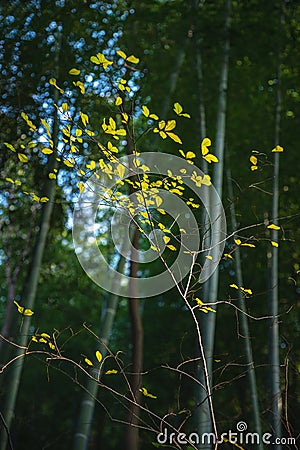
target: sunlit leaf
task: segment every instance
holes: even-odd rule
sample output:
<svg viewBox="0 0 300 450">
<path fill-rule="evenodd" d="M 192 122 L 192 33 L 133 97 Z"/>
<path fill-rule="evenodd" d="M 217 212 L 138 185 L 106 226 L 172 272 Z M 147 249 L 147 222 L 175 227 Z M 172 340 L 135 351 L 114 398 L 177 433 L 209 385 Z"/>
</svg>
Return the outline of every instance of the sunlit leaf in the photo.
<svg viewBox="0 0 300 450">
<path fill-rule="evenodd" d="M 239 246 L 240 244 L 241 246 L 241 240 L 239 239 L 234 239 L 235 244 Z"/>
<path fill-rule="evenodd" d="M 241 287 L 241 290 L 246 293 L 252 295 L 252 290 L 249 288 L 245 288 Z"/>
<path fill-rule="evenodd" d="M 18 154 L 18 159 L 23 163 L 24 163 L 28 162 L 28 158 L 25 154 L 19 153 Z"/>
<path fill-rule="evenodd" d="M 272 152 L 283 152 L 283 147 L 282 147 L 278 145 L 276 147 L 272 149 Z"/>
<path fill-rule="evenodd" d="M 205 155 L 204 158 L 208 163 L 214 162 L 218 162 L 218 158 L 214 155 L 209 153 L 210 154 Z"/>
<path fill-rule="evenodd" d="M 168 248 L 172 251 L 176 251 L 176 247 L 172 245 L 167 245 L 167 249 Z"/>
<path fill-rule="evenodd" d="M 74 68 L 70 70 L 69 69 L 69 74 L 72 75 L 78 75 L 80 74 L 80 70 L 75 68 Z"/>
<path fill-rule="evenodd" d="M 84 184 L 82 182 L 78 182 L 78 186 L 79 188 L 80 194 L 84 192 L 85 188 Z"/>
<path fill-rule="evenodd" d="M 202 140 L 201 147 L 201 151 L 203 156 L 204 156 L 209 153 L 209 151 L 207 147 L 211 146 L 211 140 L 209 138 L 205 138 Z"/>
<path fill-rule="evenodd" d="M 122 103 L 123 102 L 122 97 L 118 96 L 116 99 L 115 104 L 116 106 L 120 106 Z"/>
<path fill-rule="evenodd" d="M 91 160 L 90 162 L 86 164 L 86 167 L 91 170 L 94 170 L 96 166 L 96 164 L 94 160 Z"/>
<path fill-rule="evenodd" d="M 26 316 L 32 316 L 34 313 L 35 312 L 30 309 L 27 309 L 22 306 L 15 300 L 14 299 L 14 304 L 15 304 L 19 313 Z"/>
<path fill-rule="evenodd" d="M 187 160 L 188 159 L 191 159 L 196 157 L 196 154 L 194 152 L 190 151 L 188 151 L 186 155 Z"/>
<path fill-rule="evenodd" d="M 57 177 L 58 176 L 54 173 L 49 173 L 48 177 L 50 178 L 48 179 L 56 179 Z"/>
<path fill-rule="evenodd" d="M 167 135 L 174 141 L 178 143 L 182 144 L 182 142 L 179 136 L 173 133 L 167 132 Z"/>
<path fill-rule="evenodd" d="M 9 143 L 5 142 L 4 141 L 4 145 L 11 150 L 11 151 L 16 152 L 15 148 Z"/>
<path fill-rule="evenodd" d="M 252 155 L 250 158 L 250 162 L 254 165 L 257 165 L 257 161 L 259 161 L 256 159 L 258 158 Z"/>
<path fill-rule="evenodd" d="M 119 372 L 115 369 L 112 369 L 108 370 L 104 373 L 107 375 L 113 374 L 117 374 Z"/>
<path fill-rule="evenodd" d="M 96 357 L 99 363 L 102 361 L 103 357 L 102 353 L 98 350 L 96 352 Z"/>
<path fill-rule="evenodd" d="M 273 241 L 271 241 L 272 246 L 274 247 L 278 247 L 279 245 L 277 242 Z"/>
<path fill-rule="evenodd" d="M 48 154 L 52 154 L 53 152 L 53 150 L 49 148 L 43 148 L 41 151 L 42 153 L 47 155 Z"/>
<path fill-rule="evenodd" d="M 268 229 L 279 230 L 280 230 L 280 227 L 274 224 L 271 224 L 267 226 Z"/>
<path fill-rule="evenodd" d="M 158 397 L 148 392 L 148 390 L 144 387 L 140 388 L 139 390 L 144 396 L 155 399 Z"/>
<path fill-rule="evenodd" d="M 165 244 L 169 244 L 167 243 L 170 242 L 170 237 L 168 236 L 163 236 L 163 241 L 164 239 Z"/>
<path fill-rule="evenodd" d="M 165 132 L 173 130 L 176 126 L 176 121 L 174 120 L 171 120 L 167 121 L 167 122 L 165 126 L 164 131 L 167 131 Z"/>
<path fill-rule="evenodd" d="M 85 360 L 83 361 L 85 361 L 87 365 L 92 366 L 93 366 L 93 364 L 91 360 L 87 358 L 85 358 Z"/>
<path fill-rule="evenodd" d="M 44 196 L 45 197 L 41 197 L 40 200 L 41 203 L 45 203 L 49 201 L 49 198 Z"/>
<path fill-rule="evenodd" d="M 179 115 L 183 110 L 183 108 L 177 101 L 175 104 L 174 102 L 174 108 L 172 109 L 176 112 L 175 113 Z"/>
<path fill-rule="evenodd" d="M 238 290 L 239 289 L 237 285 L 235 284 L 231 284 L 230 287 Z"/>
<path fill-rule="evenodd" d="M 47 333 L 41 333 L 41 336 L 47 338 L 51 339 L 50 338 L 50 335 Z"/>
<path fill-rule="evenodd" d="M 89 120 L 89 118 L 87 114 L 80 112 L 80 117 L 83 124 L 85 127 L 88 124 Z"/>
<path fill-rule="evenodd" d="M 126 60 L 131 63 L 135 64 L 139 63 L 139 58 L 135 57 L 134 55 L 130 55 Z"/>
<path fill-rule="evenodd" d="M 122 58 L 126 60 L 127 56 L 123 51 L 119 50 L 116 52 L 121 58 Z"/>
</svg>

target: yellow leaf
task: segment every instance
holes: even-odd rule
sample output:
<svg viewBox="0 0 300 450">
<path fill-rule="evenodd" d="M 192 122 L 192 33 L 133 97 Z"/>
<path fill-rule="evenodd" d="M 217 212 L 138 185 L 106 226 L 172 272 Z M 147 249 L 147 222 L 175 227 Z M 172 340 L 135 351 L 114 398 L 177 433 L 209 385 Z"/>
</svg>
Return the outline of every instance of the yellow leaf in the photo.
<svg viewBox="0 0 300 450">
<path fill-rule="evenodd" d="M 165 244 L 168 244 L 169 240 L 170 242 L 170 237 L 168 236 L 163 236 L 163 241 L 164 239 Z"/>
<path fill-rule="evenodd" d="M 47 340 L 42 337 L 43 338 L 39 338 L 39 342 L 42 343 L 47 343 Z"/>
<path fill-rule="evenodd" d="M 85 188 L 83 183 L 81 182 L 79 182 L 78 185 L 80 192 L 80 194 L 84 192 Z"/>
<path fill-rule="evenodd" d="M 113 369 L 109 370 L 108 370 L 104 373 L 107 375 L 113 374 L 117 374 L 119 372 L 117 370 Z"/>
<path fill-rule="evenodd" d="M 140 211 L 140 214 L 143 218 L 148 219 L 149 217 L 148 212 L 146 211 Z"/>
<path fill-rule="evenodd" d="M 102 361 L 103 357 L 100 351 L 98 349 L 96 352 L 96 357 L 99 363 Z"/>
<path fill-rule="evenodd" d="M 38 342 L 38 340 L 36 336 L 32 336 L 32 339 L 30 339 L 34 342 Z"/>
<path fill-rule="evenodd" d="M 167 121 L 164 131 L 167 131 L 165 132 L 173 130 L 176 126 L 176 121 L 174 120 L 171 120 Z"/>
<path fill-rule="evenodd" d="M 41 197 L 40 200 L 41 203 L 44 203 L 49 201 L 49 198 L 47 197 Z"/>
<path fill-rule="evenodd" d="M 23 315 L 27 316 L 31 316 L 35 313 L 32 310 L 24 308 L 23 306 L 19 305 L 19 303 L 15 300 L 14 299 L 14 303 L 17 307 L 18 312 Z"/>
<path fill-rule="evenodd" d="M 62 162 L 68 167 L 74 167 L 74 163 L 69 160 L 67 160 L 67 159 Z"/>
<path fill-rule="evenodd" d="M 142 111 L 145 116 L 148 117 L 149 117 L 150 112 L 148 107 L 144 105 L 142 107 Z"/>
<path fill-rule="evenodd" d="M 121 58 L 122 58 L 126 60 L 127 56 L 123 51 L 119 50 L 116 52 Z"/>
<path fill-rule="evenodd" d="M 252 247 L 250 248 L 255 248 L 255 245 L 254 244 L 246 243 L 242 243 L 241 246 Z"/>
<path fill-rule="evenodd" d="M 126 60 L 131 63 L 136 64 L 139 62 L 139 58 L 135 57 L 134 55 L 130 55 Z"/>
<path fill-rule="evenodd" d="M 83 361 L 85 361 L 87 365 L 92 366 L 93 366 L 93 364 L 91 360 L 87 358 L 85 358 L 85 360 Z"/>
<path fill-rule="evenodd" d="M 240 246 L 238 245 L 241 245 L 241 240 L 239 239 L 234 239 L 234 243 L 235 241 L 236 245 Z"/>
<path fill-rule="evenodd" d="M 230 287 L 238 290 L 239 289 L 237 285 L 235 284 L 231 284 Z"/>
<path fill-rule="evenodd" d="M 254 171 L 258 169 L 258 166 L 254 165 L 252 167 L 251 165 L 251 170 Z"/>
<path fill-rule="evenodd" d="M 167 135 L 174 141 L 178 143 L 182 144 L 182 142 L 179 136 L 173 133 L 167 132 Z"/>
<path fill-rule="evenodd" d="M 205 257 L 210 260 L 212 260 L 213 259 L 211 255 L 206 255 Z"/>
<path fill-rule="evenodd" d="M 48 179 L 56 179 L 56 177 L 57 177 L 55 173 L 49 173 L 48 177 L 50 178 Z"/>
<path fill-rule="evenodd" d="M 195 300 L 200 308 L 201 307 L 203 306 L 203 301 L 201 300 L 197 297 L 196 299 L 195 297 Z"/>
<path fill-rule="evenodd" d="M 155 399 L 158 397 L 148 392 L 148 390 L 144 387 L 140 388 L 139 390 L 144 396 Z"/>
<path fill-rule="evenodd" d="M 234 258 L 229 254 L 225 253 L 224 256 L 224 257 L 232 259 Z"/>
<path fill-rule="evenodd" d="M 48 344 L 50 348 L 50 349 L 55 350 L 55 345 L 53 343 L 49 342 L 48 343 Z"/>
<path fill-rule="evenodd" d="M 209 153 L 210 154 L 205 155 L 204 158 L 208 163 L 214 162 L 218 162 L 218 158 L 214 155 Z"/>
<path fill-rule="evenodd" d="M 156 205 L 157 207 L 161 206 L 161 205 L 163 202 L 162 198 L 158 196 L 156 196 L 155 199 Z"/>
<path fill-rule="evenodd" d="M 167 245 L 168 248 L 173 251 L 176 251 L 176 247 L 172 245 Z"/>
<path fill-rule="evenodd" d="M 258 158 L 252 155 L 250 158 L 250 161 L 254 166 L 257 165 L 257 161 L 259 161 L 256 159 Z"/>
<path fill-rule="evenodd" d="M 271 224 L 267 226 L 268 229 L 279 230 L 280 230 L 280 227 L 274 224 Z"/>
<path fill-rule="evenodd" d="M 188 159 L 191 159 L 196 157 L 195 153 L 191 151 L 188 151 L 186 155 L 187 160 Z"/>
<path fill-rule="evenodd" d="M 121 105 L 123 101 L 121 97 L 119 95 L 116 99 L 115 104 L 116 106 L 120 106 Z"/>
<path fill-rule="evenodd" d="M 124 179 L 123 178 L 125 174 L 125 166 L 123 164 L 119 164 L 116 169 L 116 172 L 120 179 Z"/>
<path fill-rule="evenodd" d="M 25 154 L 19 153 L 18 152 L 18 157 L 21 162 L 24 163 L 28 162 L 28 158 Z"/>
<path fill-rule="evenodd" d="M 50 335 L 46 333 L 41 333 L 41 336 L 47 338 L 51 339 L 50 338 Z"/>
<path fill-rule="evenodd" d="M 278 145 L 276 147 L 272 149 L 272 152 L 283 152 L 283 147 L 282 147 Z"/>
<path fill-rule="evenodd" d="M 205 174 L 201 181 L 202 183 L 203 184 L 207 186 L 210 186 L 211 184 L 211 177 L 207 174 Z"/>
<path fill-rule="evenodd" d="M 277 242 L 273 241 L 271 241 L 272 246 L 276 247 L 280 246 L 279 245 Z"/>
<path fill-rule="evenodd" d="M 53 152 L 53 150 L 49 148 L 44 148 L 41 150 L 43 154 L 52 154 Z"/>
<path fill-rule="evenodd" d="M 201 151 L 203 156 L 204 156 L 209 153 L 209 151 L 207 147 L 211 146 L 211 140 L 209 138 L 205 138 L 202 140 L 201 147 Z"/>
<path fill-rule="evenodd" d="M 78 75 L 80 74 L 80 70 L 75 68 L 74 68 L 70 70 L 69 69 L 69 74 L 72 75 Z"/>
<path fill-rule="evenodd" d="M 96 164 L 94 160 L 91 160 L 90 163 L 86 164 L 86 167 L 91 170 L 94 170 L 96 166 Z"/>
<path fill-rule="evenodd" d="M 5 180 L 13 184 L 15 184 L 14 180 L 10 178 L 5 178 Z"/>
<path fill-rule="evenodd" d="M 63 102 L 61 106 L 63 111 L 64 112 L 68 111 L 68 105 L 65 101 L 64 104 Z"/>
<path fill-rule="evenodd" d="M 88 124 L 89 120 L 89 118 L 87 114 L 80 112 L 80 117 L 84 126 L 86 126 Z"/>
<path fill-rule="evenodd" d="M 183 111 L 183 107 L 177 102 L 175 103 L 174 104 L 174 109 L 173 107 L 174 112 L 178 115 Z"/>
<path fill-rule="evenodd" d="M 4 142 L 4 145 L 11 150 L 11 151 L 16 152 L 16 151 L 12 145 L 6 142 Z"/>
<path fill-rule="evenodd" d="M 241 287 L 241 290 L 246 293 L 252 295 L 252 290 L 248 288 L 245 288 Z"/>
</svg>

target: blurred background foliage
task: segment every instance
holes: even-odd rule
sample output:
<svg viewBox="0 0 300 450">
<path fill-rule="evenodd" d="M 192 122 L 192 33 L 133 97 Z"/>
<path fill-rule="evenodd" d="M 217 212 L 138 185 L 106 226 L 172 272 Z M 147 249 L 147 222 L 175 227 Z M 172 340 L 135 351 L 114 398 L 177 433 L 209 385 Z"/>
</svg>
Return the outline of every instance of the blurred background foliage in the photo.
<svg viewBox="0 0 300 450">
<path fill-rule="evenodd" d="M 66 96 L 75 113 L 81 110 L 89 114 L 93 130 L 100 129 L 103 119 L 110 111 L 111 88 L 99 74 L 91 71 L 90 56 L 105 50 L 107 55 L 115 58 L 115 49 L 121 49 L 142 59 L 138 70 L 133 74 L 135 108 L 145 104 L 158 115 L 173 116 L 172 104 L 178 100 L 193 119 L 177 125 L 186 149 L 197 153 L 196 163 L 200 163 L 200 131 L 197 119 L 199 104 L 196 53 L 200 47 L 203 69 L 203 97 L 206 110 L 207 134 L 214 142 L 224 13 L 224 2 L 220 0 L 206 1 L 162 0 L 145 1 L 47 0 L 11 1 L 0 5 L 1 56 L 0 156 L 1 176 L 0 324 L 4 321 L 8 288 L 7 268 L 21 267 L 15 283 L 15 298 L 21 300 L 30 267 L 34 241 L 38 230 L 40 204 L 34 203 L 4 179 L 14 174 L 26 182 L 27 188 L 42 193 L 46 175 L 45 161 L 37 157 L 27 166 L 16 161 L 3 142 L 28 145 L 30 137 L 20 115 L 23 110 L 33 119 L 41 117 L 53 120 L 55 109 L 49 78 L 55 76 L 59 85 L 66 89 L 74 81 L 68 72 L 73 67 L 80 68 L 87 94 L 81 96 L 67 91 Z M 247 302 L 249 314 L 259 317 L 268 315 L 266 264 L 271 242 L 263 224 L 269 217 L 272 197 L 272 150 L 274 141 L 274 110 L 278 45 L 282 47 L 282 88 L 283 106 L 281 126 L 281 144 L 284 148 L 280 172 L 280 224 L 282 228 L 280 239 L 280 353 L 282 365 L 289 359 L 289 374 L 282 370 L 283 397 L 287 396 L 289 422 L 292 430 L 296 430 L 300 414 L 299 399 L 299 362 L 300 251 L 298 151 L 300 132 L 300 4 L 295 0 L 285 0 L 285 21 L 282 33 L 278 33 L 280 1 L 268 2 L 235 0 L 232 13 L 225 166 L 230 168 L 234 187 L 234 200 L 239 228 L 248 227 L 241 235 L 258 239 L 256 248 L 242 250 L 243 282 L 255 293 Z M 86 276 L 78 263 L 72 244 L 70 220 L 77 189 L 72 171 L 65 171 L 60 178 L 39 281 L 35 316 L 32 321 L 32 331 L 51 333 L 57 329 L 57 342 L 64 356 L 79 362 L 94 351 L 96 340 L 83 325 L 98 333 L 103 303 L 107 295 Z M 34 355 L 26 357 L 12 433 L 15 449 L 70 449 L 80 404 L 82 376 L 68 363 L 62 362 L 54 367 L 48 366 L 43 356 Z M 159 399 L 144 401 L 158 414 L 195 409 L 195 386 L 164 366 L 176 366 L 182 361 L 194 358 L 196 353 L 195 336 L 190 317 L 175 289 L 156 297 L 141 301 L 144 336 L 144 383 Z M 236 315 L 232 307 L 221 304 L 217 317 L 214 374 L 216 417 L 221 430 L 232 428 L 233 421 L 244 420 L 251 424 L 243 344 Z M 124 431 L 125 410 L 115 396 L 100 387 L 89 449 L 119 449 Z M 257 374 L 263 429 L 267 431 L 269 405 L 268 392 L 268 320 L 250 320 L 251 338 Z M 113 353 L 118 351 L 126 369 L 130 361 L 130 326 L 126 299 L 120 299 L 109 347 Z M 237 294 L 228 286 L 236 280 L 234 262 L 222 259 L 219 298 L 224 301 Z M 172 140 L 161 141 L 149 133 L 141 141 L 141 151 L 158 151 L 178 154 Z M 111 376 L 105 382 L 126 395 L 126 386 L 121 376 Z M 9 367 L 0 377 L 0 405 L 11 373 Z M 258 170 L 250 171 L 249 157 L 254 149 L 260 152 Z M 20 317 L 15 313 L 10 339 L 15 340 L 19 332 Z M 143 450 L 152 448 L 153 435 L 142 431 Z M 225 181 L 223 201 L 230 228 L 229 207 L 230 203 Z M 1 350 L 0 363 L 8 361 L 12 348 L 7 345 Z M 58 67 L 55 61 L 58 28 L 62 34 Z M 97 145 L 83 146 L 85 154 L 97 156 Z M 193 419 L 187 421 L 186 430 L 193 430 Z M 108 369 L 114 367 L 114 360 L 107 360 Z M 193 374 L 194 368 L 191 363 L 188 370 Z M 176 79 L 176 90 L 170 89 Z M 288 376 L 289 390 L 285 390 Z"/>
</svg>

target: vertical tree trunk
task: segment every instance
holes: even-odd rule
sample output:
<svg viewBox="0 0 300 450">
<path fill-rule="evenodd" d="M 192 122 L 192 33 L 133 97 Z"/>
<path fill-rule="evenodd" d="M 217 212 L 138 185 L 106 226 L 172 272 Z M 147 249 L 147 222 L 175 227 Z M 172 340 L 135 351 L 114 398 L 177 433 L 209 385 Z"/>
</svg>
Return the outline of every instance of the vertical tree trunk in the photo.
<svg viewBox="0 0 300 450">
<path fill-rule="evenodd" d="M 125 436 L 125 450 L 138 450 L 139 446 L 139 430 L 137 426 L 139 419 L 139 406 L 141 395 L 139 390 L 141 386 L 141 375 L 143 360 L 143 328 L 140 307 L 140 302 L 136 295 L 138 295 L 136 278 L 138 278 L 138 264 L 137 258 L 132 256 L 131 255 L 130 278 L 130 288 L 129 309 L 131 328 L 132 358 L 130 384 L 134 399 L 137 404 L 131 403 L 129 408 L 127 420 L 128 424 Z M 134 249 L 138 249 L 139 232 L 135 224 L 134 226 L 133 239 L 133 252 L 136 256 Z"/>
<path fill-rule="evenodd" d="M 55 180 L 48 180 L 46 195 L 49 199 L 43 206 L 41 221 L 36 243 L 33 253 L 32 264 L 27 285 L 25 289 L 24 299 L 22 302 L 25 307 L 30 309 L 34 309 L 37 289 L 42 260 L 45 248 L 46 240 L 49 228 L 51 215 L 53 210 L 56 186 Z M 3 416 L 8 430 L 10 430 L 14 415 L 17 397 L 26 350 L 23 349 L 28 345 L 29 330 L 31 321 L 29 316 L 24 316 L 19 343 L 20 347 L 18 348 L 15 356 L 18 358 L 14 364 L 10 376 L 10 382 L 6 394 L 6 399 Z M 53 127 L 52 138 L 54 144 L 54 148 L 57 148 L 58 138 L 58 123 L 57 114 L 55 114 Z M 59 57 L 61 45 L 61 31 L 59 31 L 55 63 L 57 73 L 59 69 Z M 57 167 L 56 154 L 55 150 L 49 158 L 49 172 L 51 172 Z M 0 444 L 0 449 L 5 450 L 6 448 L 8 437 L 6 430 L 2 429 Z M 58 91 L 55 91 L 55 95 L 54 102 L 57 103 L 58 97 Z"/>
<path fill-rule="evenodd" d="M 246 317 L 247 310 L 244 297 L 242 291 L 238 290 L 239 307 L 241 311 L 239 314 L 239 320 L 244 341 L 246 365 L 248 369 L 247 374 L 249 381 L 250 395 L 253 414 L 253 420 L 255 428 L 255 432 L 262 436 L 260 414 L 257 387 L 255 369 L 253 357 L 247 315 Z M 227 171 L 228 193 L 230 202 L 230 208 L 232 228 L 233 232 L 237 230 L 237 226 L 235 210 L 233 200 L 234 198 L 231 177 L 230 168 L 228 168 Z M 235 267 L 238 286 L 244 286 L 242 273 L 242 269 L 240 253 L 240 248 L 236 245 L 234 256 L 235 254 Z M 260 441 L 257 447 L 259 450 L 263 450 L 263 443 Z"/>
<path fill-rule="evenodd" d="M 96 380 L 99 380 L 101 376 L 101 367 L 94 366 L 91 370 L 91 374 L 94 376 L 95 380 L 88 378 L 82 400 L 75 434 L 73 444 L 73 450 L 87 450 L 88 445 L 95 406 L 99 384 Z M 100 338 L 100 343 L 97 349 L 99 349 L 104 358 L 107 352 L 107 348 L 117 308 L 118 300 L 118 296 L 112 293 L 107 299 L 104 306 L 99 334 Z M 119 272 L 123 272 L 125 263 L 125 258 L 121 254 L 120 256 L 116 270 Z"/>
<path fill-rule="evenodd" d="M 271 317 L 270 330 L 270 384 L 271 406 L 271 419 L 272 431 L 277 438 L 281 438 L 281 420 L 282 404 L 280 384 L 280 369 L 279 346 L 278 300 L 278 247 L 271 246 L 271 258 L 269 262 L 269 269 L 270 277 L 269 284 L 270 288 L 269 293 L 269 308 Z M 279 146 L 280 134 L 280 129 L 282 102 L 281 95 L 281 47 L 278 51 L 277 78 L 276 102 L 275 109 L 275 135 L 274 144 Z M 272 206 L 271 223 L 278 225 L 279 195 L 279 153 L 274 152 L 273 179 L 273 189 Z M 278 242 L 278 230 L 271 230 L 271 241 Z M 283 11 L 282 9 L 280 20 L 280 28 L 282 31 L 283 19 Z M 281 450 L 281 444 L 275 444 L 274 449 Z"/>
<path fill-rule="evenodd" d="M 224 42 L 222 56 L 221 71 L 219 87 L 219 96 L 215 146 L 215 153 L 218 158 L 219 162 L 214 165 L 214 171 L 212 181 L 221 199 L 222 197 L 223 173 L 223 168 L 225 137 L 226 111 L 227 99 L 228 75 L 230 42 L 229 35 L 231 16 L 231 0 L 226 0 L 226 7 L 224 29 Z M 212 389 L 212 369 L 215 329 L 215 314 L 207 314 L 202 324 L 202 332 L 204 349 L 208 370 L 209 377 Z M 198 429 L 200 434 L 212 432 L 212 420 L 210 412 L 208 400 L 204 400 L 201 406 L 200 413 L 199 425 Z M 210 278 L 208 299 L 204 299 L 211 303 L 217 302 L 219 273 L 217 269 Z M 215 212 L 214 215 L 218 217 L 218 206 L 210 203 L 210 208 L 214 208 Z M 217 249 L 212 249 L 211 254 L 214 261 L 220 255 L 216 255 Z M 218 238 L 218 242 L 225 238 L 220 232 Z M 212 447 L 208 444 L 204 444 L 203 449 Z"/>
</svg>

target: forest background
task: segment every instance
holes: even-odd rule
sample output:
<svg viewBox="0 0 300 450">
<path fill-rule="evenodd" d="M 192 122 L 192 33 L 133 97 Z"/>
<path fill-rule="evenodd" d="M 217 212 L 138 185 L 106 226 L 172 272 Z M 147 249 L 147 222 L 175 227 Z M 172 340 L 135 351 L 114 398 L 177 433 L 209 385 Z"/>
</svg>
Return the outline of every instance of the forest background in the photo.
<svg viewBox="0 0 300 450">
<path fill-rule="evenodd" d="M 298 159 L 300 103 L 300 7 L 298 1 L 196 1 L 166 0 L 146 1 L 40 0 L 24 2 L 13 0 L 1 5 L 1 102 L 0 155 L 1 167 L 0 334 L 0 377 L 1 449 L 143 449 L 158 447 L 157 436 L 164 426 L 163 417 L 167 417 L 169 425 L 186 433 L 214 429 L 214 421 L 202 417 L 212 397 L 215 422 L 219 431 L 234 430 L 242 420 L 252 432 L 259 425 L 262 431 L 296 438 L 299 431 L 299 370 L 300 240 Z M 130 299 L 114 295 L 92 282 L 78 263 L 72 240 L 72 215 L 87 176 L 107 149 L 102 147 L 103 119 L 118 115 L 117 122 L 134 120 L 138 146 L 128 150 L 130 138 L 120 144 L 121 156 L 131 151 L 164 153 L 190 159 L 210 176 L 222 200 L 227 222 L 227 236 L 224 252 L 213 282 L 191 288 L 188 301 L 202 329 L 212 396 L 201 393 L 197 378 L 205 384 L 196 327 L 188 306 L 176 287 L 151 298 Z M 110 209 L 100 216 L 98 244 L 113 265 L 119 256 L 110 238 Z M 139 268 L 120 258 L 118 269 L 150 277 L 163 268 L 160 264 Z M 153 134 L 156 119 L 148 116 L 153 112 L 165 121 L 177 119 L 175 139 L 162 136 L 163 125 Z M 206 137 L 211 139 L 210 151 L 217 156 L 218 162 L 204 160 L 203 142 Z M 189 205 L 200 227 L 204 208 Z M 73 144 L 81 150 L 76 165 L 68 155 Z M 107 66 L 90 58 L 100 53 L 114 64 Z M 101 384 L 89 380 L 100 363 Z M 82 399 L 96 399 L 89 412 L 84 409 Z M 68 132 L 63 118 L 67 110 L 72 118 Z M 202 300 L 216 311 L 203 311 Z M 93 396 L 82 397 L 85 390 L 93 390 Z M 253 410 L 255 393 L 259 419 Z M 85 434 L 84 443 L 78 443 L 78 434 Z M 295 441 L 281 448 L 297 448 Z M 113 313 L 108 323 L 107 312 L 112 307 Z M 184 107 L 176 112 L 176 102 Z M 91 131 L 80 135 L 82 127 Z M 78 168 L 86 172 L 78 177 Z"/>
</svg>

